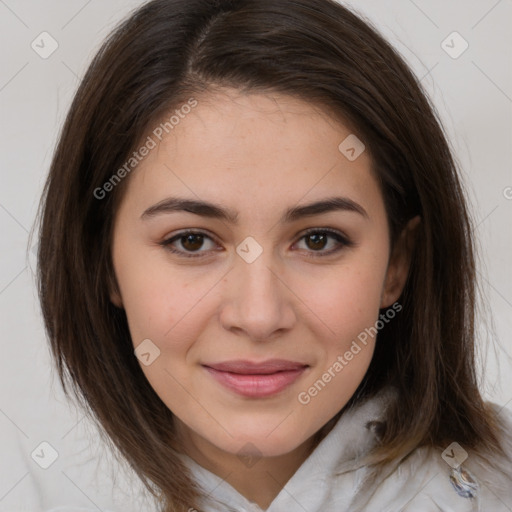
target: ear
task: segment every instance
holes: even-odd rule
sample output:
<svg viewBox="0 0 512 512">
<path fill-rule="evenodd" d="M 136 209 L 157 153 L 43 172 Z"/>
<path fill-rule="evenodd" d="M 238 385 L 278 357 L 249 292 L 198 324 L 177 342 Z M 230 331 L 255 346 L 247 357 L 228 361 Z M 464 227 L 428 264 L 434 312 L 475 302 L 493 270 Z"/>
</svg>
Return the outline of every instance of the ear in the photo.
<svg viewBox="0 0 512 512">
<path fill-rule="evenodd" d="M 117 307 L 123 309 L 123 303 L 120 294 L 117 292 L 112 292 L 110 295 L 110 299 L 113 304 Z"/>
<path fill-rule="evenodd" d="M 408 221 L 407 225 L 403 229 L 394 246 L 389 261 L 381 299 L 381 308 L 385 308 L 390 306 L 397 301 L 401 294 L 405 285 L 409 271 L 412 253 L 415 245 L 416 237 L 421 218 L 417 216 Z"/>
<path fill-rule="evenodd" d="M 115 306 L 119 308 L 123 308 L 123 303 L 117 280 L 113 272 L 109 272 L 108 277 L 108 285 L 110 300 Z"/>
</svg>

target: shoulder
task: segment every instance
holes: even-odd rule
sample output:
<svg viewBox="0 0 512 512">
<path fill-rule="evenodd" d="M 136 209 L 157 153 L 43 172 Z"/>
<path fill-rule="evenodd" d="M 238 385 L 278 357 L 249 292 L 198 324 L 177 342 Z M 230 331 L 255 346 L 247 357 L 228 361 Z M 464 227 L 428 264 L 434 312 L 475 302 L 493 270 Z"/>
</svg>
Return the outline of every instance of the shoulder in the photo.
<svg viewBox="0 0 512 512">
<path fill-rule="evenodd" d="M 506 407 L 488 402 L 488 406 L 493 410 L 498 421 L 499 429 L 499 440 L 502 448 L 499 452 L 483 454 L 473 454 L 468 450 L 468 457 L 461 465 L 467 467 L 475 476 L 478 482 L 482 503 L 487 508 L 493 510 L 504 510 L 509 511 L 512 504 L 512 411 Z M 488 506 L 495 504 L 496 509 Z"/>
<path fill-rule="evenodd" d="M 451 512 L 512 512 L 512 410 L 492 403 L 487 403 L 498 419 L 501 450 L 490 453 L 474 450 L 454 440 L 441 447 L 422 446 L 415 449 L 404 458 L 394 460 L 379 472 L 370 465 L 347 467 L 344 470 L 352 471 L 354 486 L 350 506 L 350 511 L 369 512 L 430 512 L 434 511 Z M 367 424 L 368 417 L 378 420 L 382 417 L 367 404 L 365 414 L 359 430 L 363 431 L 362 425 Z M 339 479 L 334 486 L 341 490 L 333 495 L 339 499 L 343 498 Z M 392 399 L 394 395 L 385 395 Z"/>
<path fill-rule="evenodd" d="M 382 498 L 386 493 L 395 495 L 395 499 L 400 502 L 402 512 L 425 512 L 433 510 L 460 512 L 465 511 L 477 511 L 510 512 L 512 501 L 512 411 L 494 404 L 487 404 L 496 412 L 500 425 L 500 441 L 503 449 L 500 453 L 481 454 L 463 446 L 455 440 L 444 448 L 422 447 L 415 450 L 405 459 L 401 461 L 376 494 L 372 503 L 380 503 L 380 510 L 393 510 L 398 503 L 394 503 L 387 508 L 382 507 Z"/>
</svg>

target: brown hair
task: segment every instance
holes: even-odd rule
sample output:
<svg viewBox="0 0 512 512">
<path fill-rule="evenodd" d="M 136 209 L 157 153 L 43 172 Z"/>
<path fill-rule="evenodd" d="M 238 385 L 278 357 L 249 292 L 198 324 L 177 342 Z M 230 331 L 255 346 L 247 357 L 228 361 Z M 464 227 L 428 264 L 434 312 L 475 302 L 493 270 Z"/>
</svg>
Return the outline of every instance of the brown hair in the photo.
<svg viewBox="0 0 512 512">
<path fill-rule="evenodd" d="M 422 445 L 445 446 L 455 439 L 466 448 L 499 450 L 498 423 L 482 399 L 476 382 L 474 352 L 475 269 L 470 221 L 458 172 L 436 113 L 413 74 L 392 46 L 366 21 L 332 0 L 153 0 L 137 10 L 113 32 L 92 61 L 71 105 L 54 155 L 41 206 L 38 288 L 46 327 L 61 382 L 69 396 L 68 384 L 151 491 L 159 496 L 166 511 L 198 508 L 199 491 L 176 455 L 182 448 L 174 433 L 173 415 L 149 385 L 135 356 L 124 311 L 110 303 L 109 289 L 116 286 L 111 257 L 112 223 L 128 177 L 101 200 L 94 194 L 127 160 L 162 115 L 214 86 L 230 86 L 246 92 L 281 92 L 319 105 L 351 128 L 368 148 L 385 200 L 392 242 L 412 215 L 422 216 L 411 268 L 402 297 L 403 312 L 380 331 L 370 368 L 348 406 L 371 396 L 386 385 L 396 386 L 399 401 L 390 408 L 381 445 L 372 453 L 377 467 Z"/>
</svg>

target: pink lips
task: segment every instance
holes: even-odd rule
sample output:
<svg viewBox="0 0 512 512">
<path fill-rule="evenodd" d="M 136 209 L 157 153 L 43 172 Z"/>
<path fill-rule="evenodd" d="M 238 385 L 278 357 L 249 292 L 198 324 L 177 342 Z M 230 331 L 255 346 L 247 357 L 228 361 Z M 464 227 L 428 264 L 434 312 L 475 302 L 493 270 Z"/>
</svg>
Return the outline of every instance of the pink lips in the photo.
<svg viewBox="0 0 512 512">
<path fill-rule="evenodd" d="M 299 378 L 308 367 L 308 365 L 301 363 L 279 359 L 273 359 L 259 363 L 243 360 L 236 360 L 206 365 L 204 367 L 219 383 L 241 395 L 256 398 L 264 397 L 273 395 L 283 390 Z"/>
</svg>

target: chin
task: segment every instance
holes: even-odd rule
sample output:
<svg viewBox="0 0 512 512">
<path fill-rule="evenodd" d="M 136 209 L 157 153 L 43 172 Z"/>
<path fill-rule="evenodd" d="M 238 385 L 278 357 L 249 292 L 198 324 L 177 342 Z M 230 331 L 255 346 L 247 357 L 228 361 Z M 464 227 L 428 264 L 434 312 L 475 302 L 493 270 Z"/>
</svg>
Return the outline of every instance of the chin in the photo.
<svg viewBox="0 0 512 512">
<path fill-rule="evenodd" d="M 234 440 L 232 439 L 226 440 L 226 444 L 222 446 L 218 446 L 218 440 L 216 440 L 217 447 L 225 451 L 241 458 L 252 457 L 255 459 L 263 457 L 277 457 L 291 452 L 297 448 L 305 440 L 301 439 L 292 439 L 288 436 L 287 438 L 276 438 L 271 440 L 262 434 L 261 436 L 242 436 Z"/>
<path fill-rule="evenodd" d="M 307 440 L 314 432 L 309 435 L 301 430 L 298 426 L 290 423 L 285 426 L 286 420 L 283 423 L 284 416 L 277 420 L 269 421 L 254 420 L 250 426 L 244 425 L 232 426 L 229 431 L 231 436 L 226 434 L 222 436 L 222 440 L 218 437 L 209 440 L 211 442 L 224 451 L 241 456 L 246 454 L 264 457 L 275 457 L 286 454 L 294 450 Z"/>
</svg>

